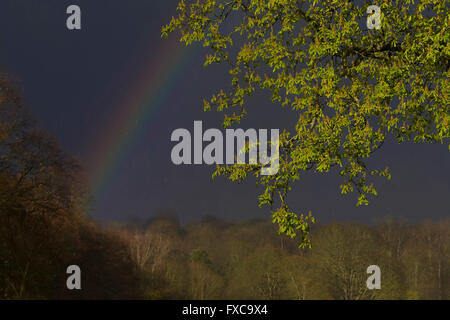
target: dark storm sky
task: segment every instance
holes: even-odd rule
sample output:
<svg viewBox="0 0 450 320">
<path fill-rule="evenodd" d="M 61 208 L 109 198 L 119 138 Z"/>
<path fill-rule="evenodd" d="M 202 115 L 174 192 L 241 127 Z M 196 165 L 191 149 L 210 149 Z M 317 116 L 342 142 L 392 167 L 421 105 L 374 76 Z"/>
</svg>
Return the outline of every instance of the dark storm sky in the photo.
<svg viewBox="0 0 450 320">
<path fill-rule="evenodd" d="M 133 82 L 141 66 L 154 59 L 159 48 L 165 45 L 160 38 L 160 28 L 174 15 L 177 1 L 125 0 L 40 0 L 1 0 L 0 5 L 0 69 L 16 77 L 23 88 L 25 101 L 40 125 L 56 137 L 65 150 L 76 157 L 84 167 L 89 167 L 89 148 L 113 113 L 116 102 Z M 144 219 L 154 216 L 161 210 L 172 210 L 184 221 L 201 218 L 204 214 L 213 214 L 225 219 L 240 220 L 269 217 L 269 209 L 257 207 L 258 190 L 252 180 L 239 186 L 223 178 L 211 180 L 212 166 L 176 166 L 171 163 L 170 152 L 174 144 L 169 141 L 173 129 L 185 128 L 193 132 L 193 120 L 203 120 L 205 128 L 220 128 L 222 115 L 202 112 L 202 99 L 228 83 L 228 76 L 222 67 L 202 68 L 204 51 L 199 47 L 183 68 L 183 74 L 175 79 L 171 94 L 164 100 L 164 104 L 146 124 L 142 132 L 127 149 L 127 154 L 118 164 L 106 187 L 97 194 L 92 215 L 102 220 L 124 220 L 137 217 Z M 320 221 L 354 221 L 371 222 L 377 217 L 388 216 L 403 217 L 410 221 L 448 217 L 450 213 L 450 154 L 446 145 L 401 145 L 387 143 L 381 153 L 376 154 L 372 162 L 381 166 L 389 165 L 392 173 L 392 181 L 376 180 L 379 194 L 368 207 L 356 208 L 356 197 L 339 195 L 340 180 L 336 173 L 305 176 L 290 195 L 290 202 L 300 213 L 310 209 Z M 296 115 L 269 103 L 266 96 L 258 95 L 250 100 L 249 119 L 241 124 L 242 128 L 276 128 L 290 122 Z M 71 4 L 78 4 L 82 10 L 82 30 L 73 32 L 66 29 L 66 7 Z"/>
</svg>

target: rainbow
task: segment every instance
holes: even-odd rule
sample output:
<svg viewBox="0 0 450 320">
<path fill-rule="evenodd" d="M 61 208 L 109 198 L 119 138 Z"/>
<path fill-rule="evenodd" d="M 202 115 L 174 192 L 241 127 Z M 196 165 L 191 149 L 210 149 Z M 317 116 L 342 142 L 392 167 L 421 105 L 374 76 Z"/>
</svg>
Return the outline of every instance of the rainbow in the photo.
<svg viewBox="0 0 450 320">
<path fill-rule="evenodd" d="M 130 86 L 121 100 L 113 109 L 112 115 L 101 129 L 97 138 L 90 148 L 90 158 L 88 168 L 88 172 L 90 183 L 90 194 L 96 198 L 107 185 L 116 169 L 127 156 L 127 146 L 140 136 L 144 126 L 148 124 L 155 112 L 162 107 L 172 89 L 181 77 L 186 63 L 193 56 L 194 48 L 183 46 L 174 35 L 171 40 L 163 42 L 163 45 L 142 70 L 139 76 Z"/>
</svg>

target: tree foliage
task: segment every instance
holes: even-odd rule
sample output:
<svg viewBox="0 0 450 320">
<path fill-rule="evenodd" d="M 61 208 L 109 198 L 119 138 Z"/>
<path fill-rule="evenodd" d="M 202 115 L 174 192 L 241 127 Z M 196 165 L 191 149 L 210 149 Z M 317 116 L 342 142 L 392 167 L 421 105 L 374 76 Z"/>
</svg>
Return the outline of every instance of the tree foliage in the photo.
<svg viewBox="0 0 450 320">
<path fill-rule="evenodd" d="M 450 20 L 448 0 L 347 1 L 335 0 L 316 1 L 294 0 L 199 0 L 190 4 L 182 0 L 177 7 L 179 14 L 161 29 L 164 37 L 177 30 L 181 32 L 181 41 L 188 45 L 198 42 L 211 50 L 205 61 L 205 67 L 215 63 L 228 65 L 231 81 L 229 88 L 223 88 L 203 103 L 205 109 L 225 112 L 223 126 L 228 127 L 240 122 L 247 113 L 246 100 L 257 91 L 270 91 L 273 102 L 291 108 L 298 120 L 294 128 L 284 127 L 280 136 L 280 171 L 275 176 L 260 176 L 259 167 L 252 165 L 236 165 L 229 167 L 219 167 L 216 174 L 229 175 L 230 179 L 240 181 L 253 174 L 266 190 L 259 198 L 261 204 L 274 204 L 276 196 L 278 208 L 273 210 L 273 221 L 278 223 L 281 232 L 293 237 L 300 231 L 303 245 L 309 244 L 309 221 L 313 220 L 311 216 L 295 214 L 287 205 L 286 196 L 292 185 L 305 171 L 328 172 L 335 167 L 343 178 L 341 193 L 358 192 L 358 205 L 367 205 L 369 196 L 377 194 L 371 176 L 391 177 L 387 167 L 371 168 L 366 164 L 369 157 L 380 148 L 390 135 L 400 143 L 407 141 L 448 143 L 450 118 L 449 105 L 449 24 Z M 381 10 L 381 29 L 368 30 L 366 23 L 368 5 L 377 4 Z"/>
<path fill-rule="evenodd" d="M 134 282 L 135 276 L 133 272 L 134 264 L 128 253 L 128 247 L 110 232 L 103 231 L 84 215 L 86 211 L 86 194 L 81 172 L 76 162 L 59 148 L 58 144 L 47 134 L 35 127 L 31 117 L 24 108 L 20 93 L 8 77 L 1 73 L 0 78 L 0 299 L 61 298 L 68 298 L 74 295 L 66 287 L 66 269 L 69 265 L 78 264 L 82 268 L 85 286 L 76 298 L 92 298 L 102 296 L 106 298 L 133 297 L 136 292 Z"/>
</svg>

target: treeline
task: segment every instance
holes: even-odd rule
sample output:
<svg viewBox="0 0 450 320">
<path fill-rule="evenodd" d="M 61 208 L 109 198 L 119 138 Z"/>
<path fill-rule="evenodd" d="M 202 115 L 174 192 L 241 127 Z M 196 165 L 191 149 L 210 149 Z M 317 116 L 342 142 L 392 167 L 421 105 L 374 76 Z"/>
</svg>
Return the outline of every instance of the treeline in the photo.
<svg viewBox="0 0 450 320">
<path fill-rule="evenodd" d="M 161 217 L 152 221 L 145 227 L 115 227 L 128 247 L 131 260 L 138 275 L 142 297 L 152 299 L 450 299 L 450 221 L 422 223 L 417 225 L 409 225 L 387 219 L 374 227 L 349 223 L 342 224 L 334 223 L 318 227 L 313 230 L 313 249 L 298 249 L 298 241 L 279 236 L 272 223 L 268 221 L 255 221 L 236 223 L 227 223 L 210 218 L 202 222 L 182 227 L 172 218 Z M 367 290 L 366 281 L 369 276 L 366 272 L 369 265 L 378 265 L 381 269 L 381 290 Z"/>
<path fill-rule="evenodd" d="M 52 137 L 37 129 L 31 117 L 25 110 L 21 99 L 21 95 L 7 76 L 0 74 L 0 298 L 6 299 L 49 298 L 70 298 L 70 296 L 88 298 L 105 298 L 138 297 L 138 280 L 134 271 L 135 267 L 129 255 L 128 245 L 113 233 L 102 229 L 86 217 L 87 203 L 86 183 L 82 177 L 82 171 L 75 161 L 62 151 Z M 75 295 L 66 288 L 66 268 L 74 263 L 83 266 L 83 279 L 85 286 L 80 295 Z"/>
<path fill-rule="evenodd" d="M 268 221 L 228 223 L 209 217 L 198 223 L 182 226 L 173 216 L 165 215 L 142 224 L 113 225 L 103 227 L 87 217 L 87 194 L 81 170 L 74 160 L 67 156 L 49 136 L 36 129 L 31 119 L 24 110 L 20 96 L 6 77 L 0 77 L 0 299 L 234 299 L 450 299 L 450 221 L 424 223 L 411 225 L 387 220 L 373 227 L 357 224 L 332 224 L 315 227 L 312 231 L 313 249 L 299 249 L 297 240 L 279 236 L 273 224 Z M 68 265 L 77 265 L 81 268 L 82 290 L 71 290 L 66 287 Z M 368 265 L 378 265 L 381 269 L 381 290 L 368 290 L 366 285 Z"/>
</svg>

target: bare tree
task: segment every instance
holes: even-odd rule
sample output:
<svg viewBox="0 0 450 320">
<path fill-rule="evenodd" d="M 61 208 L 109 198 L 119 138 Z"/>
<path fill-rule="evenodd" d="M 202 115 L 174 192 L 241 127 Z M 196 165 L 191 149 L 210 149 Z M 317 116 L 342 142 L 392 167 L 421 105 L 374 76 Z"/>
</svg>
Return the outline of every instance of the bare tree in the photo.
<svg viewBox="0 0 450 320">
<path fill-rule="evenodd" d="M 171 244 L 169 239 L 163 234 L 159 232 L 148 230 L 145 232 L 141 232 L 137 230 L 133 232 L 127 232 L 127 239 L 132 260 L 135 262 L 137 267 L 143 270 L 145 269 L 154 272 L 164 264 L 164 260 L 167 256 L 170 250 Z"/>
</svg>

